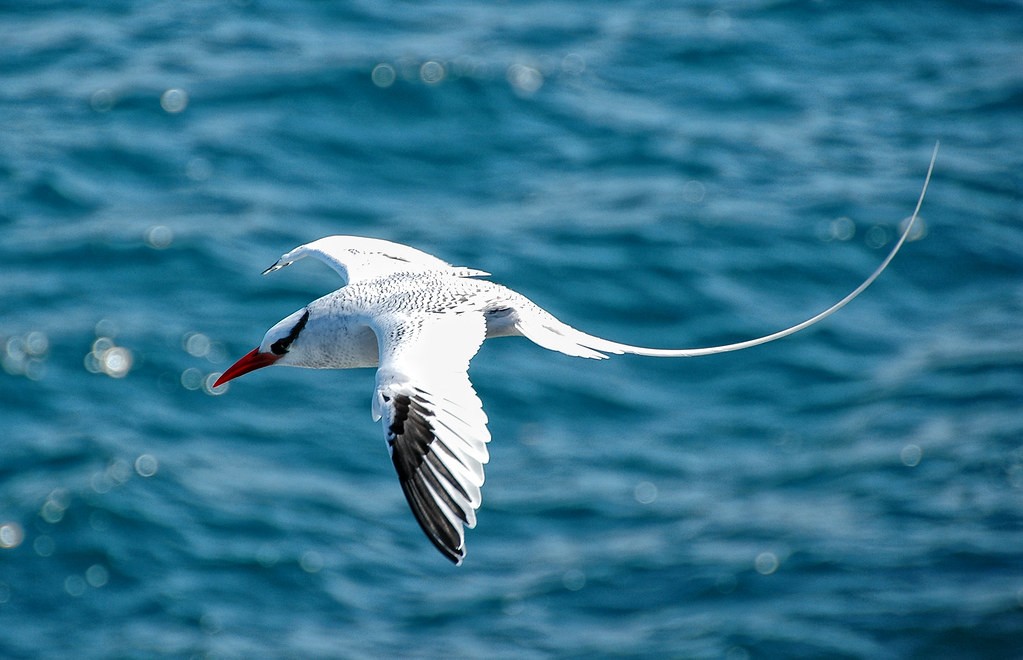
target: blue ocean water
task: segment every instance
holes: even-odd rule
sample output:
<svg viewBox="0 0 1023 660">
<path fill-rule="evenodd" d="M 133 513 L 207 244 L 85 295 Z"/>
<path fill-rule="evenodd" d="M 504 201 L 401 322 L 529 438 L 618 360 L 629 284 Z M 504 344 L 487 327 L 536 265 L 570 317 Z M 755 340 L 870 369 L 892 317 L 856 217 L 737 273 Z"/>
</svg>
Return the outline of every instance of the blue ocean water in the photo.
<svg viewBox="0 0 1023 660">
<path fill-rule="evenodd" d="M 1023 5 L 1016 1 L 856 2 L 777 0 L 498 3 L 136 2 L 0 4 L 0 358 L 0 658 L 364 658 L 676 657 L 1023 658 Z M 265 369 L 214 393 L 209 383 L 279 319 L 339 285 L 331 270 L 307 261 L 265 279 L 258 274 L 287 249 L 331 233 L 392 239 L 491 273 L 577 327 L 616 340 L 655 346 L 701 346 L 763 335 L 808 317 L 846 294 L 879 263 L 919 194 L 932 145 L 943 142 L 919 231 L 875 286 L 814 330 L 753 350 L 687 361 L 624 357 L 598 362 L 569 358 L 512 338 L 486 343 L 470 369 L 494 433 L 479 526 L 468 533 L 468 558 L 457 569 L 434 551 L 408 511 L 369 406 L 373 373 Z"/>
</svg>

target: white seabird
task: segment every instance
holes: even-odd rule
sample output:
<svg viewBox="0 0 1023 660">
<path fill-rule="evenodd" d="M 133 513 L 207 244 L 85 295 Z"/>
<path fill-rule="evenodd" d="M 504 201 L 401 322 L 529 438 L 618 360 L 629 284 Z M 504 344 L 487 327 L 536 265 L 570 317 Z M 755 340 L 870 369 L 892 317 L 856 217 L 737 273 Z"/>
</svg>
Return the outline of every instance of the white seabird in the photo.
<svg viewBox="0 0 1023 660">
<path fill-rule="evenodd" d="M 836 304 L 801 323 L 763 337 L 721 346 L 687 349 L 658 349 L 627 345 L 592 336 L 568 326 L 519 293 L 481 278 L 489 273 L 452 265 L 417 249 L 385 240 L 350 236 L 329 236 L 292 249 L 263 273 L 271 273 L 309 255 L 322 260 L 338 272 L 347 284 L 305 306 L 268 329 L 260 345 L 220 375 L 214 388 L 253 370 L 272 365 L 327 369 L 377 367 L 372 407 L 373 420 L 381 420 L 388 448 L 407 502 L 426 535 L 447 558 L 459 565 L 465 556 L 464 527 L 475 527 L 491 436 L 481 402 L 468 379 L 468 364 L 486 338 L 521 335 L 545 348 L 578 357 L 602 359 L 609 353 L 664 357 L 694 357 L 744 349 L 785 337 L 821 321 L 854 299 L 881 274 L 904 244 L 918 216 L 937 155 L 937 144 L 915 210 L 889 254 L 864 282 Z"/>
</svg>

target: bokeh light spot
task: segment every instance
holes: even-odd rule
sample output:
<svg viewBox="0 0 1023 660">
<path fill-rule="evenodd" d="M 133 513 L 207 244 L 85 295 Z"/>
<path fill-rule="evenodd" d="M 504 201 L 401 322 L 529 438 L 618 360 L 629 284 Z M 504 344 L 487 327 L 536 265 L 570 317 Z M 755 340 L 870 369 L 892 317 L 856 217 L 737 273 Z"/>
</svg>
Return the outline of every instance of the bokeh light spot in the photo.
<svg viewBox="0 0 1023 660">
<path fill-rule="evenodd" d="M 33 542 L 33 548 L 36 554 L 41 557 L 51 557 L 55 550 L 55 543 L 51 536 L 45 535 L 38 535 Z"/>
<path fill-rule="evenodd" d="M 316 573 L 323 569 L 324 563 L 322 556 L 317 551 L 306 551 L 301 557 L 299 562 L 301 569 L 309 573 Z"/>
<path fill-rule="evenodd" d="M 922 458 L 922 448 L 915 444 L 907 444 L 900 452 L 900 459 L 903 464 L 908 467 L 916 467 L 920 462 Z"/>
<path fill-rule="evenodd" d="M 426 61 L 420 68 L 419 74 L 422 81 L 428 84 L 437 84 L 443 81 L 446 76 L 446 71 L 444 65 L 436 61 Z"/>
<path fill-rule="evenodd" d="M 60 522 L 63 518 L 64 513 L 64 509 L 51 500 L 47 500 L 42 506 L 40 510 L 40 516 L 47 522 L 53 524 Z"/>
<path fill-rule="evenodd" d="M 99 337 L 92 343 L 92 352 L 97 356 L 101 355 L 114 346 L 113 340 L 109 337 Z"/>
<path fill-rule="evenodd" d="M 124 378 L 130 371 L 133 364 L 133 356 L 130 350 L 124 347 L 116 346 L 112 338 L 105 336 L 100 336 L 93 342 L 90 353 L 85 356 L 84 365 L 87 370 L 92 373 L 103 373 L 114 378 Z"/>
<path fill-rule="evenodd" d="M 180 380 L 182 387 L 188 390 L 197 390 L 203 387 L 204 377 L 202 372 L 193 366 L 184 370 L 181 375 Z"/>
<path fill-rule="evenodd" d="M 561 66 L 561 71 L 566 74 L 571 75 L 580 75 L 586 70 L 586 63 L 582 56 L 576 53 L 570 53 L 562 59 Z"/>
<path fill-rule="evenodd" d="M 191 355 L 195 357 L 205 357 L 208 353 L 210 349 L 211 343 L 208 337 L 202 333 L 192 332 L 186 334 L 183 338 L 184 349 Z"/>
<path fill-rule="evenodd" d="M 109 571 L 102 565 L 98 564 L 94 564 L 87 569 L 85 573 L 85 579 L 89 586 L 96 588 L 104 587 L 109 582 Z"/>
<path fill-rule="evenodd" d="M 46 335 L 39 331 L 34 331 L 25 336 L 25 349 L 29 356 L 41 356 L 47 352 L 49 345 L 48 339 Z"/>
<path fill-rule="evenodd" d="M 64 513 L 70 505 L 70 498 L 65 490 L 59 489 L 54 489 L 49 495 L 40 510 L 40 516 L 47 522 L 53 524 L 60 522 L 63 519 Z"/>
<path fill-rule="evenodd" d="M 637 502 L 644 504 L 650 504 L 656 500 L 658 493 L 657 487 L 653 483 L 646 481 L 638 483 L 634 490 L 634 496 Z"/>
<path fill-rule="evenodd" d="M 155 225 L 147 229 L 145 236 L 146 244 L 150 247 L 156 249 L 164 249 L 170 246 L 173 241 L 173 232 L 170 228 L 163 225 Z"/>
<path fill-rule="evenodd" d="M 132 354 L 127 348 L 121 347 L 114 347 L 104 352 L 100 362 L 103 372 L 109 376 L 115 378 L 122 378 L 126 376 L 131 369 L 133 360 Z"/>
<path fill-rule="evenodd" d="M 726 32 L 731 28 L 732 24 L 731 16 L 725 10 L 715 9 L 710 12 L 707 18 L 707 23 L 708 27 L 711 31 L 719 33 Z"/>
<path fill-rule="evenodd" d="M 118 328 L 116 323 L 110 319 L 105 318 L 98 321 L 94 327 L 94 332 L 97 337 L 107 337 L 114 338 L 118 333 Z"/>
<path fill-rule="evenodd" d="M 842 241 L 850 241 L 855 235 L 856 228 L 853 220 L 847 217 L 840 217 L 831 221 L 830 226 L 830 235 L 833 240 Z"/>
<path fill-rule="evenodd" d="M 757 572 L 763 575 L 771 575 L 779 568 L 779 560 L 775 554 L 771 552 L 762 552 L 755 559 L 754 565 Z"/>
<path fill-rule="evenodd" d="M 158 467 L 158 462 L 156 458 L 149 454 L 141 454 L 135 461 L 134 466 L 136 473 L 143 477 L 152 477 L 157 473 Z"/>
<path fill-rule="evenodd" d="M 0 548 L 7 549 L 18 547 L 24 539 L 24 532 L 21 526 L 15 522 L 0 523 Z"/>
<path fill-rule="evenodd" d="M 76 597 L 82 596 L 86 590 L 86 583 L 83 577 L 78 575 L 69 575 L 65 580 L 64 585 L 65 591 L 70 595 Z"/>
<path fill-rule="evenodd" d="M 579 591 L 585 586 L 586 580 L 585 574 L 582 570 L 576 569 L 569 569 L 562 575 L 562 581 L 565 588 L 570 591 Z"/>
<path fill-rule="evenodd" d="M 102 88 L 93 92 L 90 98 L 90 106 L 94 111 L 102 113 L 108 112 L 114 107 L 116 100 L 115 94 L 110 89 Z"/>
<path fill-rule="evenodd" d="M 842 241 L 847 241 L 853 238 L 856 232 L 856 227 L 854 221 L 847 217 L 840 217 L 830 220 L 824 221 L 818 224 L 815 231 L 817 237 L 821 242 Z"/>
<path fill-rule="evenodd" d="M 218 387 L 214 387 L 215 382 L 217 381 L 222 374 L 221 372 L 215 372 L 207 375 L 203 383 L 203 390 L 207 395 L 218 396 L 227 392 L 230 385 L 229 383 L 224 383 Z"/>
<path fill-rule="evenodd" d="M 127 460 L 121 459 L 115 459 L 109 464 L 106 471 L 108 478 L 116 485 L 120 485 L 131 479 L 132 469 Z"/>
<path fill-rule="evenodd" d="M 882 226 L 876 225 L 868 229 L 865 240 L 867 245 L 872 248 L 877 249 L 884 247 L 889 241 L 888 231 Z"/>
<path fill-rule="evenodd" d="M 3 344 L 3 350 L 0 354 L 0 363 L 7 374 L 23 376 L 32 380 L 40 380 L 44 373 L 44 364 L 49 348 L 49 340 L 45 333 L 38 331 L 32 331 L 24 336 L 11 336 Z"/>
<path fill-rule="evenodd" d="M 373 69 L 371 75 L 371 79 L 374 85 L 381 88 L 387 88 L 393 85 L 397 77 L 397 73 L 395 69 L 392 65 L 385 63 L 379 63 Z"/>
<path fill-rule="evenodd" d="M 927 235 L 927 225 L 923 217 L 918 216 L 916 221 L 910 233 L 907 238 L 907 241 L 913 241 L 920 240 Z M 899 227 L 900 233 L 905 231 L 906 226 L 911 220 L 911 216 L 902 220 Z"/>
<path fill-rule="evenodd" d="M 706 192 L 706 188 L 704 184 L 696 180 L 689 180 L 684 184 L 682 192 L 684 200 L 689 203 L 699 203 L 704 200 Z"/>
<path fill-rule="evenodd" d="M 512 64 L 507 71 L 507 79 L 515 92 L 521 96 L 530 96 L 536 93 L 544 84 L 544 78 L 542 73 L 538 70 L 532 67 L 521 64 Z"/>
<path fill-rule="evenodd" d="M 189 101 L 187 93 L 183 90 L 178 88 L 172 88 L 167 90 L 161 95 L 160 104 L 164 111 L 172 114 L 176 114 L 185 110 Z"/>
</svg>

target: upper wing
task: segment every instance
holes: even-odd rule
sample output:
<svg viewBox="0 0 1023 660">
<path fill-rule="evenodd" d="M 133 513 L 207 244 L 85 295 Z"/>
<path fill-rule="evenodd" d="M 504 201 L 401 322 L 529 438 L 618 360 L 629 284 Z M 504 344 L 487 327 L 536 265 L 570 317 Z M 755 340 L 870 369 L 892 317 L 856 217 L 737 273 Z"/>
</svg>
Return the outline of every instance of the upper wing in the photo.
<svg viewBox="0 0 1023 660">
<path fill-rule="evenodd" d="M 454 563 L 460 564 L 465 555 L 464 527 L 474 528 L 484 480 L 483 465 L 489 461 L 487 418 L 467 375 L 468 363 L 478 350 L 485 336 L 485 323 L 482 313 L 423 313 L 377 318 L 373 324 L 380 347 L 380 366 L 377 372 L 373 406 L 374 419 L 381 419 L 386 440 L 403 492 L 420 526 L 437 548 Z"/>
<path fill-rule="evenodd" d="M 444 271 L 459 276 L 484 276 L 489 274 L 482 271 L 453 266 L 431 255 L 411 247 L 385 240 L 353 236 L 336 235 L 325 237 L 298 247 L 285 254 L 262 274 L 268 274 L 307 256 L 318 258 L 336 271 L 349 283 L 387 275 L 398 272 L 419 271 Z"/>
</svg>

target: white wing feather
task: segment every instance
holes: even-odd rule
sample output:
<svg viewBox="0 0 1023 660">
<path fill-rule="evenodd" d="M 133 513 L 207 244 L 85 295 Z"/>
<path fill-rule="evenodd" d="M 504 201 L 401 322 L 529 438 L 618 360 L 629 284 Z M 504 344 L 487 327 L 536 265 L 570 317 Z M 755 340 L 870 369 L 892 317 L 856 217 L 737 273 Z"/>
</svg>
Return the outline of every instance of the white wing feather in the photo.
<svg viewBox="0 0 1023 660">
<path fill-rule="evenodd" d="M 420 313 L 379 316 L 372 322 L 380 347 L 380 361 L 373 400 L 373 416 L 382 421 L 385 438 L 406 499 L 422 529 L 438 549 L 458 565 L 465 556 L 464 527 L 474 528 L 484 480 L 483 465 L 489 461 L 487 418 L 467 375 L 469 361 L 479 349 L 486 332 L 484 317 L 480 312 Z"/>
<path fill-rule="evenodd" d="M 453 266 L 442 260 L 412 247 L 380 239 L 353 236 L 333 235 L 297 247 L 281 256 L 277 262 L 263 272 L 264 275 L 285 267 L 300 259 L 311 256 L 321 260 L 341 275 L 347 284 L 401 272 L 443 271 L 460 277 L 485 276 L 489 273 L 473 269 Z"/>
</svg>

